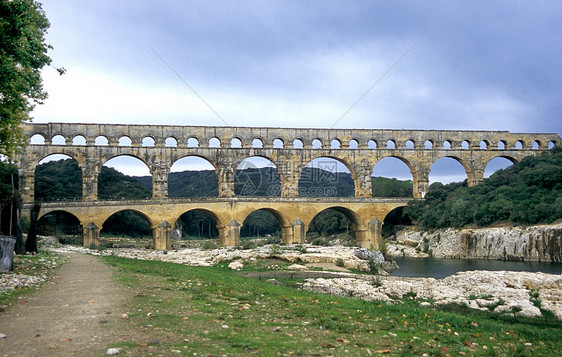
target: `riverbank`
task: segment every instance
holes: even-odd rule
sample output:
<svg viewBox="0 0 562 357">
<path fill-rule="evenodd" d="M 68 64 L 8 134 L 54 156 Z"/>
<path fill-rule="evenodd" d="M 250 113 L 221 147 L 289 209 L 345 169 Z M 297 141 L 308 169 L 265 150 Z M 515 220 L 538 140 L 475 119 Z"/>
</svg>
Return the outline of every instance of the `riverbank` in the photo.
<svg viewBox="0 0 562 357">
<path fill-rule="evenodd" d="M 400 231 L 388 245 L 388 253 L 392 256 L 426 257 L 462 259 L 493 259 L 511 261 L 529 261 L 552 262 L 558 263 L 562 262 L 562 223 L 550 225 L 542 225 L 526 227 L 503 227 L 468 229 L 440 229 L 429 232 L 424 231 L 406 230 Z"/>
<path fill-rule="evenodd" d="M 466 271 L 442 279 L 426 278 L 407 278 L 379 275 L 362 275 L 340 272 L 340 278 L 309 278 L 303 285 L 303 289 L 344 296 L 352 296 L 367 300 L 380 300 L 392 304 L 394 300 L 410 296 L 426 304 L 430 301 L 437 305 L 453 303 L 464 305 L 476 309 L 503 312 L 519 306 L 522 310 L 516 313 L 526 316 L 541 316 L 541 311 L 532 299 L 541 301 L 540 307 L 552 312 L 557 318 L 562 319 L 562 276 L 555 274 L 502 271 Z M 58 252 L 78 251 L 101 255 L 170 262 L 193 266 L 211 266 L 224 262 L 229 262 L 232 269 L 238 270 L 261 259 L 274 258 L 297 264 L 287 265 L 284 270 L 312 271 L 317 263 L 327 263 L 364 271 L 368 271 L 369 254 L 376 259 L 382 259 L 382 254 L 361 248 L 336 246 L 326 247 L 306 246 L 286 246 L 282 248 L 276 245 L 267 245 L 256 249 L 240 250 L 225 248 L 202 250 L 193 248 L 166 252 L 138 249 L 108 249 L 101 252 L 78 247 L 55 248 Z M 276 265 L 264 268 L 270 271 L 281 268 Z"/>
</svg>

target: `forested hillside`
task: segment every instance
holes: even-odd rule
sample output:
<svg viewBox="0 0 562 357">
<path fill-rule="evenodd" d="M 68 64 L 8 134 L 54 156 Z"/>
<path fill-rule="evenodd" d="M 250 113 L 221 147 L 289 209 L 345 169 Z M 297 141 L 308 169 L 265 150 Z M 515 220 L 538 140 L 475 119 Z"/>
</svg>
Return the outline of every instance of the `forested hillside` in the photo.
<svg viewBox="0 0 562 357">
<path fill-rule="evenodd" d="M 486 226 L 505 221 L 517 224 L 527 224 L 550 223 L 562 219 L 562 148 L 557 148 L 536 157 L 527 157 L 520 162 L 505 169 L 497 171 L 482 183 L 473 187 L 468 187 L 466 181 L 462 183 L 454 183 L 446 185 L 435 183 L 430 186 L 424 201 L 412 201 L 404 210 L 404 214 L 408 215 L 422 227 L 427 229 L 451 227 L 461 227 L 469 225 Z"/>
</svg>

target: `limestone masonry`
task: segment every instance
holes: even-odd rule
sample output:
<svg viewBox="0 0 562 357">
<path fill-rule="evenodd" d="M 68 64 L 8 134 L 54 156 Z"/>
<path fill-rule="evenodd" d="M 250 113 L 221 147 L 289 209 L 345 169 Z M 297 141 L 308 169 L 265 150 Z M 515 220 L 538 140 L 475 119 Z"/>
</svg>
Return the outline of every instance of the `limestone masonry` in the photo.
<svg viewBox="0 0 562 357">
<path fill-rule="evenodd" d="M 386 157 L 394 157 L 405 163 L 412 173 L 414 198 L 422 198 L 429 184 L 429 172 L 434 162 L 443 157 L 455 158 L 464 168 L 471 186 L 483 180 L 484 170 L 488 162 L 494 158 L 501 157 L 517 162 L 526 156 L 537 155 L 550 147 L 560 145 L 560 137 L 556 134 L 527 134 L 502 131 L 463 131 L 283 128 L 89 124 L 55 123 L 35 124 L 24 124 L 25 133 L 35 144 L 28 145 L 17 161 L 20 177 L 20 191 L 27 208 L 34 200 L 35 168 L 42 159 L 51 154 L 65 154 L 76 160 L 82 171 L 83 200 L 75 203 L 44 203 L 41 215 L 57 210 L 64 210 L 76 216 L 83 226 L 85 245 L 96 244 L 103 224 L 110 215 L 125 209 L 132 209 L 144 215 L 152 225 L 155 249 L 171 249 L 171 228 L 180 215 L 192 209 L 202 209 L 210 213 L 217 223 L 221 244 L 238 245 L 241 222 L 252 212 L 259 209 L 269 210 L 279 219 L 284 243 L 301 243 L 309 224 L 316 214 L 327 208 L 338 208 L 351 217 L 358 245 L 364 247 L 377 246 L 380 242 L 380 225 L 387 213 L 397 207 L 406 205 L 408 199 L 376 199 L 371 197 L 371 173 L 376 163 Z M 140 202 L 107 202 L 98 200 L 98 176 L 104 163 L 113 158 L 124 155 L 139 158 L 150 170 L 153 182 L 153 199 Z M 168 199 L 168 175 L 173 164 L 178 160 L 188 156 L 197 156 L 207 160 L 215 167 L 219 184 L 219 197 L 212 200 Z M 335 158 L 349 169 L 355 185 L 355 198 L 298 197 L 298 183 L 302 170 L 310 161 L 322 157 Z M 275 165 L 281 178 L 280 197 L 234 197 L 234 178 L 237 167 L 244 159 L 255 156 L 270 159 Z"/>
</svg>

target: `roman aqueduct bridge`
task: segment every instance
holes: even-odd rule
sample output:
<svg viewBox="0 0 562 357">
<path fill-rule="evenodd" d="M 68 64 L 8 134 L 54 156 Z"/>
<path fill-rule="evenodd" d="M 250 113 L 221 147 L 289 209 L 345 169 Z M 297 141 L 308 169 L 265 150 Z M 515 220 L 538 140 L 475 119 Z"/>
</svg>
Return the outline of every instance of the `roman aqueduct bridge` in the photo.
<svg viewBox="0 0 562 357">
<path fill-rule="evenodd" d="M 407 165 L 412 175 L 414 198 L 423 198 L 429 184 L 429 173 L 432 166 L 438 159 L 445 157 L 454 158 L 464 167 L 470 187 L 483 180 L 485 167 L 490 160 L 500 156 L 516 163 L 526 156 L 536 155 L 554 146 L 560 145 L 560 137 L 556 134 L 511 133 L 506 131 L 465 131 L 283 128 L 141 125 L 81 124 L 60 123 L 24 124 L 25 135 L 32 140 L 17 161 L 20 180 L 20 189 L 25 206 L 29 207 L 34 200 L 35 169 L 42 159 L 53 154 L 64 154 L 76 160 L 82 171 L 82 201 L 42 203 L 41 216 L 56 211 L 65 211 L 77 217 L 84 230 L 84 245 L 97 244 L 100 230 L 108 216 L 123 210 L 134 210 L 144 215 L 152 225 L 155 249 L 171 249 L 170 228 L 182 214 L 193 209 L 200 209 L 209 213 L 216 221 L 221 243 L 225 245 L 238 245 L 241 222 L 254 210 L 266 209 L 276 216 L 282 229 L 283 241 L 287 243 L 302 243 L 305 232 L 315 215 L 326 208 L 336 208 L 351 217 L 358 245 L 366 247 L 379 244 L 381 222 L 392 209 L 406 204 L 408 199 L 384 199 L 371 197 L 371 174 L 376 163 L 386 157 L 397 158 Z M 152 199 L 141 201 L 98 201 L 98 176 L 104 163 L 113 158 L 124 155 L 138 158 L 147 165 L 152 176 L 153 190 Z M 218 176 L 219 192 L 218 197 L 196 199 L 168 198 L 168 175 L 172 166 L 176 161 L 189 156 L 197 156 L 209 161 L 214 167 Z M 332 158 L 345 165 L 350 172 L 355 186 L 355 197 L 298 197 L 298 184 L 303 168 L 316 158 Z M 263 157 L 274 163 L 281 178 L 280 197 L 236 197 L 234 193 L 234 179 L 237 167 L 244 160 L 252 157 Z"/>
</svg>

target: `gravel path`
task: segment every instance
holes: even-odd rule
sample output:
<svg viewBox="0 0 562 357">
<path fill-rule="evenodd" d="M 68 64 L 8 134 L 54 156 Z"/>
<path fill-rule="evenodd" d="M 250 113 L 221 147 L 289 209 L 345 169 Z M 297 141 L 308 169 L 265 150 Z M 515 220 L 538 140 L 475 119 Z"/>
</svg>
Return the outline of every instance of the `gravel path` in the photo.
<svg viewBox="0 0 562 357">
<path fill-rule="evenodd" d="M 131 293 L 112 279 L 113 269 L 105 265 L 96 257 L 84 254 L 68 253 L 69 261 L 57 270 L 52 280 L 38 291 L 26 297 L 0 315 L 0 332 L 8 337 L 0 339 L 0 356 L 33 356 L 104 355 L 110 343 L 115 342 L 119 335 L 111 331 L 122 329 L 125 322 L 121 318 L 124 306 Z"/>
</svg>

